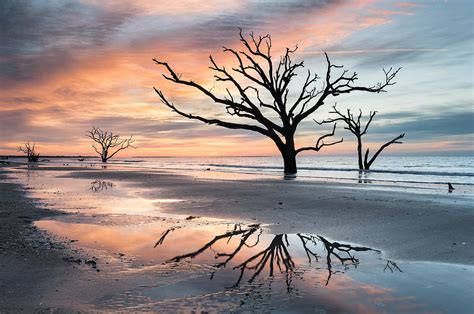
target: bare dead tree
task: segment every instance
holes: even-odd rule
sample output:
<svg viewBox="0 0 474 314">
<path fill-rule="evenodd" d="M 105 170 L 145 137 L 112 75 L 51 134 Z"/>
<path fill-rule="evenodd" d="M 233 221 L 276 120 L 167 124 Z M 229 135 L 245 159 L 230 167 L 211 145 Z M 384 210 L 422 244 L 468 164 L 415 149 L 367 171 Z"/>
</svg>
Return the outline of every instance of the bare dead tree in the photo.
<svg viewBox="0 0 474 314">
<path fill-rule="evenodd" d="M 39 158 L 40 154 L 36 152 L 35 145 L 35 143 L 32 144 L 31 145 L 29 141 L 23 146 L 18 146 L 17 150 L 26 154 L 29 163 L 30 162 L 37 162 Z"/>
<path fill-rule="evenodd" d="M 287 48 L 282 56 L 275 60 L 271 53 L 272 43 L 270 35 L 256 36 L 252 32 L 247 39 L 240 30 L 240 41 L 244 48 L 240 50 L 223 47 L 223 51 L 235 57 L 237 65 L 229 69 L 216 63 L 214 58 L 210 56 L 211 69 L 215 72 L 214 79 L 226 86 L 224 95 L 220 95 L 192 80 L 183 79 L 168 63 L 157 59 L 152 60 L 166 70 L 163 76 L 168 81 L 195 89 L 225 110 L 227 114 L 240 120 L 234 122 L 192 114 L 178 109 L 164 94 L 162 90 L 154 88 L 162 102 L 172 110 L 181 116 L 208 124 L 233 129 L 241 129 L 256 132 L 268 137 L 275 143 L 283 158 L 285 173 L 297 173 L 296 155 L 304 151 L 320 151 L 323 147 L 334 145 L 343 141 L 324 142 L 326 138 L 334 135 L 334 131 L 319 138 L 314 146 L 295 148 L 295 134 L 300 123 L 317 111 L 330 96 L 334 97 L 356 91 L 375 93 L 384 92 L 386 87 L 395 84 L 394 79 L 400 69 L 384 70 L 384 81 L 371 86 L 360 86 L 356 84 L 358 77 L 356 72 L 349 74 L 348 70 L 339 70 L 344 67 L 332 63 L 325 53 L 327 65 L 325 77 L 321 77 L 308 70 L 303 85 L 291 87 L 293 80 L 304 67 L 304 61 L 293 62 L 293 56 L 298 47 Z"/>
<path fill-rule="evenodd" d="M 92 146 L 98 155 L 99 154 L 102 162 L 105 163 L 119 152 L 128 148 L 137 148 L 133 146 L 134 140 L 132 134 L 129 138 L 121 139 L 119 134 L 114 134 L 113 132 L 105 131 L 99 128 L 93 127 L 92 129 L 86 132 L 86 136 L 92 139 L 94 142 Z M 96 146 L 98 143 L 99 147 Z"/>
<path fill-rule="evenodd" d="M 372 111 L 369 113 L 369 117 L 364 127 L 361 122 L 362 116 L 362 111 L 359 109 L 359 114 L 356 118 L 349 108 L 346 113 L 343 113 L 336 108 L 334 104 L 333 109 L 330 113 L 336 114 L 336 118 L 332 118 L 318 122 L 315 120 L 318 124 L 334 123 L 338 121 L 343 121 L 346 126 L 344 129 L 349 130 L 357 139 L 357 144 L 358 164 L 360 170 L 369 170 L 375 160 L 384 149 L 393 144 L 402 144 L 399 140 L 406 135 L 403 133 L 379 147 L 375 154 L 369 159 L 369 148 L 367 148 L 363 159 L 362 155 L 363 149 L 362 137 L 367 133 L 368 128 L 377 112 L 378 111 Z"/>
</svg>

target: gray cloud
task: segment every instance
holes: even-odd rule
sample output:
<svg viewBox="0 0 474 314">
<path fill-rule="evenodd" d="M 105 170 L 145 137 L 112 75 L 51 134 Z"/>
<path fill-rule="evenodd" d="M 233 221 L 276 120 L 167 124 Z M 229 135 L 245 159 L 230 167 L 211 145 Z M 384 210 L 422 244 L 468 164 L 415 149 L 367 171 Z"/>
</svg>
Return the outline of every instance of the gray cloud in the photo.
<svg viewBox="0 0 474 314">
<path fill-rule="evenodd" d="M 189 17 L 180 25 L 173 23 L 171 28 L 165 27 L 159 28 L 161 18 L 165 26 L 170 23 L 169 18 L 164 16 L 144 17 L 138 18 L 134 21 L 135 25 L 134 29 L 144 29 L 147 33 L 142 33 L 138 36 L 129 39 L 129 47 L 136 48 L 142 48 L 156 42 L 165 42 L 167 47 L 175 51 L 184 49 L 213 51 L 236 40 L 238 35 L 238 29 L 242 28 L 246 32 L 254 31 L 258 33 L 271 24 L 281 21 L 286 21 L 286 17 L 291 16 L 294 21 L 311 12 L 316 15 L 318 10 L 322 10 L 343 2 L 343 0 L 297 0 L 293 1 L 271 0 L 246 1 L 242 9 L 222 11 L 215 14 L 197 18 Z M 153 29 L 143 25 L 156 25 Z"/>
<path fill-rule="evenodd" d="M 389 24 L 357 33 L 342 41 L 326 48 L 327 51 L 348 51 L 347 57 L 357 59 L 357 66 L 367 68 L 378 68 L 391 65 L 405 65 L 409 63 L 428 59 L 430 63 L 442 66 L 447 66 L 452 63 L 459 64 L 459 60 L 469 60 L 472 64 L 472 49 L 473 39 L 472 34 L 473 22 L 472 17 L 473 1 L 459 1 L 459 4 L 453 5 L 446 3 L 428 3 L 415 11 L 416 15 L 403 16 L 398 19 L 399 26 L 395 30 L 393 25 Z M 349 52 L 363 50 L 363 54 L 354 55 Z"/>
<path fill-rule="evenodd" d="M 97 7 L 70 0 L 66 1 L 38 1 L 6 0 L 0 2 L 0 37 L 2 41 L 0 48 L 0 81 L 4 84 L 43 78 L 50 73 L 67 69 L 81 53 L 90 48 L 96 48 L 104 45 L 117 28 L 128 20 L 132 16 L 131 12 L 106 11 Z"/>
<path fill-rule="evenodd" d="M 367 138 L 370 140 L 379 140 L 385 138 L 385 135 L 390 134 L 397 135 L 395 134 L 406 133 L 409 140 L 413 141 L 432 140 L 460 136 L 474 136 L 474 112 L 456 112 L 452 113 L 445 113 L 437 116 L 418 114 L 409 115 L 403 114 L 399 115 L 395 113 L 391 114 L 381 115 L 377 117 L 377 124 L 371 125 Z M 406 122 L 390 123 L 391 118 L 400 118 L 398 117 L 409 118 Z"/>
<path fill-rule="evenodd" d="M 131 11 L 123 12 L 101 9 L 101 7 L 89 5 L 74 0 L 58 1 L 38 1 L 6 0 L 0 2 L 0 10 L 1 14 L 0 25 L 2 40 L 0 51 L 1 55 L 36 54 L 48 51 L 60 51 L 66 49 L 85 49 L 89 47 L 95 47 L 105 44 L 112 33 L 132 16 Z"/>
</svg>

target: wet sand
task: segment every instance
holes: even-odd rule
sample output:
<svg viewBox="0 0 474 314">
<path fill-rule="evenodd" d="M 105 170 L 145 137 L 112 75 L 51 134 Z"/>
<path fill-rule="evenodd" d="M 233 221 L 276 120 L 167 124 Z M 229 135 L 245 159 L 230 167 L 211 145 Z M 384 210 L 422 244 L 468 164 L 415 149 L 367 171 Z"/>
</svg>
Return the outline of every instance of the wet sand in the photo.
<svg viewBox="0 0 474 314">
<path fill-rule="evenodd" d="M 179 204 L 163 204 L 164 210 L 171 213 L 226 218 L 238 221 L 251 221 L 268 224 L 273 233 L 303 232 L 320 233 L 335 239 L 351 241 L 380 249 L 390 258 L 418 261 L 428 261 L 467 264 L 474 264 L 474 231 L 473 196 L 418 190 L 397 191 L 361 184 L 305 182 L 272 179 L 246 180 L 234 180 L 202 179 L 190 176 L 156 172 L 128 171 L 80 171 L 67 174 L 70 178 L 85 178 L 118 181 L 127 181 L 150 190 L 143 197 L 151 199 L 162 197 L 172 199 L 183 199 Z"/>
<path fill-rule="evenodd" d="M 471 196 L 419 190 L 395 191 L 362 184 L 346 184 L 276 180 L 278 179 L 235 180 L 208 179 L 173 173 L 108 169 L 83 170 L 85 168 L 41 167 L 32 171 L 38 174 L 49 171 L 68 180 L 104 180 L 142 189 L 139 197 L 154 203 L 157 199 L 178 201 L 166 201 L 157 203 L 162 213 L 222 218 L 249 224 L 256 223 L 265 224 L 273 234 L 286 233 L 304 233 L 321 234 L 337 240 L 360 244 L 381 250 L 385 259 L 454 263 L 472 265 L 474 260 L 472 200 Z M 69 238 L 52 238 L 32 225 L 32 221 L 48 219 L 60 214 L 27 197 L 28 191 L 23 186 L 10 182 L 0 170 L 0 265 L 0 310 L 78 309 L 85 310 L 111 309 L 107 306 L 98 306 L 105 295 L 121 295 L 133 285 L 139 286 L 151 276 L 134 277 L 127 273 L 120 275 L 108 269 L 114 262 L 108 259 L 107 265 L 91 251 L 77 249 Z M 92 260 L 98 263 L 96 268 L 83 262 Z M 94 220 L 105 219 L 93 215 L 85 218 Z M 121 255 L 114 259 L 119 264 L 124 261 Z M 71 214 L 58 216 L 67 220 Z M 114 224 L 127 224 L 127 221 L 117 222 Z M 111 308 L 120 309 L 120 303 Z"/>
<path fill-rule="evenodd" d="M 29 310 L 41 308 L 45 294 L 52 290 L 58 292 L 58 298 L 61 298 L 61 291 L 64 295 L 63 284 L 61 278 L 81 275 L 76 271 L 61 259 L 65 257 L 64 246 L 53 241 L 46 235 L 32 225 L 33 221 L 60 214 L 34 205 L 34 202 L 25 196 L 25 189 L 20 185 L 6 182 L 5 174 L 0 171 L 0 299 L 0 311 L 17 310 Z M 71 302 L 67 308 L 74 307 Z"/>
</svg>

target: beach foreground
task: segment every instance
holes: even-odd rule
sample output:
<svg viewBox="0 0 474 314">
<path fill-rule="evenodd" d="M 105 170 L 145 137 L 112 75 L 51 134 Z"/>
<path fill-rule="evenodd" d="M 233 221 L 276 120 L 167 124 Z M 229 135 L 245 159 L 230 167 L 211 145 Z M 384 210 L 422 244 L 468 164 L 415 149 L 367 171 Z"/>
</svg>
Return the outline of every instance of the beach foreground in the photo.
<svg viewBox="0 0 474 314">
<path fill-rule="evenodd" d="M 0 306 L 2 310 L 63 309 L 93 310 L 99 309 L 159 310 L 172 311 L 177 308 L 205 310 L 215 306 L 219 309 L 235 310 L 256 303 L 241 297 L 253 293 L 254 285 L 242 285 L 233 297 L 211 299 L 210 294 L 220 295 L 218 290 L 199 293 L 201 302 L 191 301 L 190 295 L 209 284 L 209 274 L 216 272 L 212 261 L 229 255 L 232 250 L 217 243 L 211 247 L 215 252 L 206 258 L 197 253 L 192 259 L 173 260 L 174 266 L 157 266 L 177 256 L 194 251 L 216 236 L 239 230 L 229 242 L 240 238 L 251 251 L 252 246 L 241 239 L 256 238 L 255 247 L 278 244 L 276 254 L 289 250 L 296 265 L 303 264 L 308 254 L 316 250 L 295 243 L 317 244 L 324 269 L 305 266 L 292 273 L 306 279 L 305 283 L 293 283 L 298 291 L 313 281 L 330 288 L 350 286 L 353 291 L 366 291 L 350 302 L 331 299 L 321 291 L 313 303 L 299 301 L 300 311 L 323 310 L 394 312 L 408 310 L 421 312 L 438 308 L 443 312 L 456 312 L 467 306 L 472 309 L 473 267 L 474 260 L 472 199 L 470 195 L 400 187 L 393 189 L 364 184 L 317 182 L 268 178 L 224 178 L 204 171 L 202 175 L 114 168 L 106 169 L 40 166 L 32 169 L 11 166 L 2 168 L 0 175 L 1 215 L 2 222 L 1 237 Z M 397 291 L 392 287 L 406 285 L 408 278 L 415 292 L 418 284 L 435 286 L 427 297 L 413 292 L 416 302 L 380 295 L 385 289 Z M 339 257 L 348 257 L 344 266 L 334 254 L 331 264 L 324 254 L 341 244 L 349 245 L 349 256 L 340 250 Z M 451 291 L 443 305 L 437 304 L 437 289 Z M 380 291 L 378 304 L 367 290 L 368 281 Z M 196 280 L 192 289 L 189 283 L 183 286 L 183 277 L 190 275 Z M 230 276 L 229 269 L 220 277 L 216 275 L 213 285 Z M 233 257 L 237 267 L 244 259 L 238 251 Z M 394 275 L 368 275 L 374 269 Z M 282 306 L 270 303 L 262 309 L 276 309 Z M 278 291 L 278 279 L 273 279 L 274 291 Z M 250 269 L 246 270 L 242 282 L 247 281 Z M 390 289 L 383 285 L 387 279 L 393 285 Z M 358 265 L 360 273 L 347 269 Z M 188 263 L 184 271 L 180 262 Z"/>
</svg>

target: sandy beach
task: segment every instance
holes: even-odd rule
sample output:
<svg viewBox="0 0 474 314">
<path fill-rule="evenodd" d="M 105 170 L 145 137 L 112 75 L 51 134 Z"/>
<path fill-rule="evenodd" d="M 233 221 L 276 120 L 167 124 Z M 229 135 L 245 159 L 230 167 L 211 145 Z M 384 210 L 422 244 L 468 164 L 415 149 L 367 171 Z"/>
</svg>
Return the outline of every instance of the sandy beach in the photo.
<svg viewBox="0 0 474 314">
<path fill-rule="evenodd" d="M 41 166 L 28 170 L 23 167 L 2 167 L 0 188 L 2 225 L 1 232 L 1 310 L 66 309 L 88 310 L 95 309 L 113 309 L 109 303 L 101 304 L 101 298 L 120 293 L 151 278 L 150 273 L 134 276 L 130 268 L 122 269 L 126 263 L 119 250 L 121 246 L 115 246 L 117 256 L 104 255 L 96 250 L 97 244 L 86 245 L 103 241 L 106 248 L 110 239 L 103 238 L 105 233 L 94 233 L 93 229 L 76 229 L 72 226 L 91 226 L 134 227 L 146 233 L 146 227 L 164 219 L 181 227 L 195 218 L 200 222 L 195 225 L 212 225 L 212 219 L 219 218 L 227 224 L 233 223 L 265 226 L 265 234 L 318 234 L 341 242 L 354 243 L 380 251 L 383 259 L 398 262 L 426 262 L 447 263 L 473 268 L 472 196 L 408 189 L 404 191 L 360 184 L 349 184 L 261 178 L 247 180 L 237 177 L 233 180 L 223 179 L 221 175 L 204 172 L 200 175 L 189 175 L 166 172 L 125 169 L 88 169 L 77 167 L 55 167 Z M 97 188 L 114 190 L 123 197 L 132 198 L 139 211 L 123 202 L 123 209 L 111 200 L 112 213 L 108 208 L 102 213 L 87 212 L 85 204 L 91 207 L 102 207 L 100 201 L 91 204 L 91 199 L 81 204 L 82 196 L 66 188 L 65 181 L 72 186 L 81 182 L 94 187 L 97 182 L 111 182 Z M 459 285 L 472 288 L 472 278 Z M 158 214 L 145 211 L 148 205 L 151 210 L 158 207 Z M 88 191 L 94 200 L 102 195 Z M 65 204 L 77 204 L 74 208 L 65 208 Z M 60 229 L 65 223 L 68 227 Z M 154 241 L 159 237 L 152 235 Z"/>
</svg>

